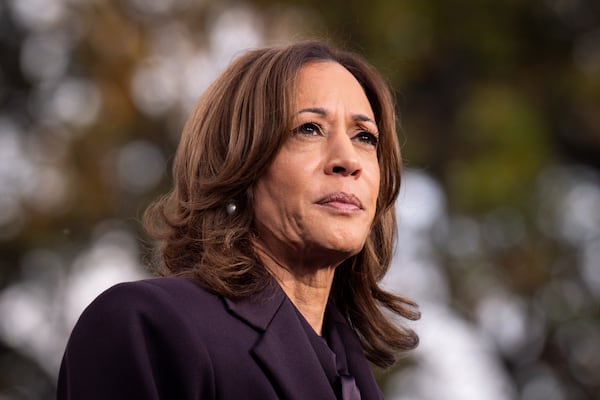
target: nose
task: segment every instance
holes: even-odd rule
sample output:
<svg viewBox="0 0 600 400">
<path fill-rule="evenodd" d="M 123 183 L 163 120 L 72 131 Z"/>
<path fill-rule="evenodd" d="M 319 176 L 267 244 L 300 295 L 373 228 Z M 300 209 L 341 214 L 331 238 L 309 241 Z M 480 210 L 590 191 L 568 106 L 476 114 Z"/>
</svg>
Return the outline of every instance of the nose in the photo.
<svg viewBox="0 0 600 400">
<path fill-rule="evenodd" d="M 342 176 L 351 176 L 356 177 L 360 176 L 362 169 L 360 161 L 353 143 L 350 137 L 344 132 L 330 136 L 328 142 L 328 159 L 325 166 L 325 173 L 329 175 L 338 174 Z"/>
</svg>

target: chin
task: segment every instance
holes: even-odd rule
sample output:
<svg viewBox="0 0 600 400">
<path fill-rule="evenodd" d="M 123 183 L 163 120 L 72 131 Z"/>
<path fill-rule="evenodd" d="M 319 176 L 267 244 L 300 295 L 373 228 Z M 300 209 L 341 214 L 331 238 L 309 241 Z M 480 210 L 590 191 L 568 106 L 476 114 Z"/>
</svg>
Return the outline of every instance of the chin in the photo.
<svg viewBox="0 0 600 400">
<path fill-rule="evenodd" d="M 358 240 L 349 244 L 348 242 L 342 243 L 332 244 L 329 248 L 332 253 L 338 253 L 343 260 L 342 261 L 359 253 L 364 247 L 365 241 L 363 240 Z"/>
<path fill-rule="evenodd" d="M 310 251 L 311 248 L 322 254 L 327 254 L 327 257 L 334 257 L 341 261 L 357 254 L 362 250 L 366 242 L 368 233 L 360 229 L 340 229 L 336 230 L 328 227 L 321 226 L 311 232 L 306 232 L 305 239 L 305 244 L 311 243 L 306 247 L 304 247 L 305 251 Z"/>
</svg>

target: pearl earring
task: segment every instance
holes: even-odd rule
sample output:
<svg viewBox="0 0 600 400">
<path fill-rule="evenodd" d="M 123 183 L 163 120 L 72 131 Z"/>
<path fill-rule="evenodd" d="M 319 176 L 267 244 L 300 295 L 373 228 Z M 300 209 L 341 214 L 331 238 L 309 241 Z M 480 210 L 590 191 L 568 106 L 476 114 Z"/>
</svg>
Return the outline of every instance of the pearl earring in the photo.
<svg viewBox="0 0 600 400">
<path fill-rule="evenodd" d="M 226 211 L 228 215 L 231 215 L 235 213 L 237 209 L 237 205 L 236 204 L 232 202 L 233 203 L 228 203 L 226 206 Z"/>
</svg>

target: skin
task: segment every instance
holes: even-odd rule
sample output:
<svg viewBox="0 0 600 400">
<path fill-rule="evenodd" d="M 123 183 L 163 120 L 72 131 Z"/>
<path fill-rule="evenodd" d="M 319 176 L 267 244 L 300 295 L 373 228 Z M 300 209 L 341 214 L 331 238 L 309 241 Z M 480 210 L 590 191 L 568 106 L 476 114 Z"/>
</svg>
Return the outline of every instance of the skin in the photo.
<svg viewBox="0 0 600 400">
<path fill-rule="evenodd" d="M 284 291 L 317 333 L 321 334 L 324 314 L 336 267 L 362 249 L 368 236 L 375 213 L 380 180 L 377 152 L 378 131 L 370 104 L 359 82 L 340 64 L 333 62 L 314 62 L 301 67 L 297 77 L 297 90 L 289 136 L 265 174 L 258 181 L 254 191 L 257 237 L 254 246 L 264 264 L 279 283 Z"/>
</svg>

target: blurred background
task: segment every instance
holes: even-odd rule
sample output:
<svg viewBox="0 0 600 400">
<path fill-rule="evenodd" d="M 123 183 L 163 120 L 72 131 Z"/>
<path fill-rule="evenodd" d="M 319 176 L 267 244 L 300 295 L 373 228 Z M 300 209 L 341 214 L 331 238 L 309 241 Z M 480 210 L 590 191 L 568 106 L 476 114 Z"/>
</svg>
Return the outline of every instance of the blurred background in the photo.
<svg viewBox="0 0 600 400">
<path fill-rule="evenodd" d="M 391 83 L 398 101 L 401 124 L 400 138 L 406 166 L 402 192 L 398 202 L 399 236 L 394 263 L 383 285 L 418 301 L 424 317 L 411 325 L 421 336 L 421 345 L 390 371 L 375 371 L 388 400 L 600 399 L 600 2 L 594 0 L 331 0 L 239 0 L 1 0 L 0 13 L 0 400 L 53 399 L 58 368 L 68 335 L 83 308 L 104 289 L 117 282 L 150 276 L 143 263 L 148 251 L 139 222 L 145 206 L 170 186 L 169 167 L 186 114 L 204 89 L 231 60 L 244 49 L 306 38 L 324 38 L 365 55 Z"/>
</svg>

